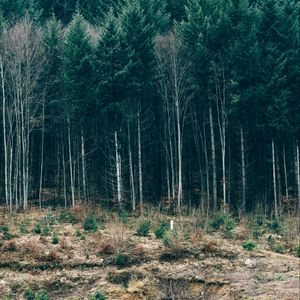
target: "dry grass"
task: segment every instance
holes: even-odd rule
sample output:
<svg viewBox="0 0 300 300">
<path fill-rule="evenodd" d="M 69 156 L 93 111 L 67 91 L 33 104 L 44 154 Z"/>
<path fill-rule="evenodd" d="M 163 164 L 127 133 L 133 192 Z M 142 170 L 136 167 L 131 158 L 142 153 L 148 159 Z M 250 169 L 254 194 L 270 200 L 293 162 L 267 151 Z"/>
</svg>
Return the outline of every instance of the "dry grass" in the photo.
<svg viewBox="0 0 300 300">
<path fill-rule="evenodd" d="M 15 240 L 8 240 L 10 241 L 5 241 L 3 245 L 3 252 L 14 252 L 18 251 L 18 245 Z"/>
<path fill-rule="evenodd" d="M 41 257 L 43 252 L 43 248 L 39 245 L 37 238 L 33 238 L 29 240 L 24 242 L 22 245 L 22 252 L 25 254 L 30 255 L 35 258 L 37 258 L 37 259 Z"/>
</svg>

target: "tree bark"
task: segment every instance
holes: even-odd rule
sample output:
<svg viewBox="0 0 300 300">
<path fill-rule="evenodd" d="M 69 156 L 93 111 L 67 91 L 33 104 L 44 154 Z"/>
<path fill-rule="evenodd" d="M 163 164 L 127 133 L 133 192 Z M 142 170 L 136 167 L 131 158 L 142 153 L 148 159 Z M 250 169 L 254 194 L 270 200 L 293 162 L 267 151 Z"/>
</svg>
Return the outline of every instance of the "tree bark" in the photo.
<svg viewBox="0 0 300 300">
<path fill-rule="evenodd" d="M 84 200 L 85 202 L 88 201 L 87 192 L 86 172 L 86 168 L 85 151 L 85 145 L 84 140 L 83 131 L 81 128 L 81 149 L 82 167 L 82 178 L 83 190 Z"/>
<path fill-rule="evenodd" d="M 242 177 L 242 212 L 245 213 L 246 207 L 246 172 L 245 155 L 245 151 L 244 136 L 244 132 L 243 127 L 241 124 L 240 130 L 240 134 L 241 152 L 241 159 Z"/>
<path fill-rule="evenodd" d="M 137 119 L 138 125 L 138 161 L 139 179 L 139 188 L 140 206 L 141 212 L 143 212 L 143 183 L 142 164 L 142 156 L 141 137 L 141 128 L 140 113 L 138 113 L 138 121 Z"/>
<path fill-rule="evenodd" d="M 278 209 L 277 188 L 276 171 L 275 151 L 275 149 L 274 141 L 272 138 L 272 164 L 273 182 L 273 187 L 274 205 L 275 215 L 277 218 L 278 214 Z"/>
<path fill-rule="evenodd" d="M 128 148 L 129 162 L 130 180 L 130 184 L 132 203 L 132 210 L 135 211 L 136 209 L 136 201 L 135 188 L 134 179 L 133 166 L 132 157 L 131 144 L 131 140 L 130 129 L 129 120 L 128 122 Z"/>
<path fill-rule="evenodd" d="M 118 134 L 116 130 L 115 133 L 115 151 L 116 169 L 117 188 L 117 199 L 119 208 L 121 208 L 122 200 L 122 189 L 121 170 L 121 162 L 120 151 L 119 147 Z"/>
<path fill-rule="evenodd" d="M 72 205 L 74 208 L 75 204 L 75 187 L 74 182 L 73 165 L 72 149 L 71 146 L 71 135 L 70 122 L 68 118 L 68 141 L 69 157 L 70 175 L 71 194 Z"/>
<path fill-rule="evenodd" d="M 216 161 L 215 142 L 214 129 L 213 125 L 213 121 L 212 108 L 210 104 L 209 111 L 210 130 L 211 139 L 211 143 L 212 161 L 212 173 L 213 181 L 212 179 L 213 198 L 213 207 L 216 212 L 217 206 L 217 182 L 216 165 Z"/>
</svg>

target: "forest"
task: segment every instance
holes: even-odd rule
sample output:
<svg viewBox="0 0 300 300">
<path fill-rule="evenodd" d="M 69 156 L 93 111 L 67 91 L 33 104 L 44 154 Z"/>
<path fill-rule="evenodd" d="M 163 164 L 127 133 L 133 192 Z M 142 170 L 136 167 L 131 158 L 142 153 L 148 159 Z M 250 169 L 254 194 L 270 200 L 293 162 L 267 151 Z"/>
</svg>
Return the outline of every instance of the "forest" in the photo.
<svg viewBox="0 0 300 300">
<path fill-rule="evenodd" d="M 300 1 L 294 0 L 0 0 L 0 300 L 270 300 L 297 300 L 300 296 L 299 266 L 300 250 L 300 43 L 299 29 Z"/>
<path fill-rule="evenodd" d="M 300 186 L 299 140 L 300 136 L 299 53 L 299 2 L 292 0 L 118 0 L 55 1 L 39 0 L 0 0 L 0 63 L 1 103 L 0 194 L 9 211 L 26 210 L 31 203 L 41 207 L 52 202 L 67 206 L 82 202 L 102 204 L 106 207 L 141 211 L 145 205 L 155 205 L 162 208 L 169 207 L 175 210 L 197 208 L 207 212 L 227 207 L 238 213 L 259 210 L 274 216 L 299 210 Z"/>
</svg>

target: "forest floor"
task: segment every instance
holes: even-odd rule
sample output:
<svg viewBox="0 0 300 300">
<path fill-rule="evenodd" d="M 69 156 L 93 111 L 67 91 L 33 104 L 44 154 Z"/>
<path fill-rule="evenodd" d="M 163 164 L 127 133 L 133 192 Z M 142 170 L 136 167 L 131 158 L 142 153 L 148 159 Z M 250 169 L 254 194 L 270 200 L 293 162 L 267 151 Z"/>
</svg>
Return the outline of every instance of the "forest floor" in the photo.
<svg viewBox="0 0 300 300">
<path fill-rule="evenodd" d="M 42 211 L 31 209 L 28 213 L 10 214 L 4 213 L 4 206 L 0 210 L 0 299 L 34 299 L 39 300 L 54 299 L 111 299 L 115 300 L 162 299 L 281 299 L 300 299 L 300 262 L 297 251 L 299 236 L 295 219 L 290 218 L 284 226 L 277 223 L 255 221 L 251 218 L 231 224 L 229 219 L 216 218 L 205 228 L 199 214 L 179 217 L 160 214 L 154 211 L 148 212 L 143 218 L 135 216 L 105 212 L 99 209 L 94 209 L 92 214 L 81 205 L 66 212 L 62 209 L 46 209 Z M 166 227 L 171 219 L 175 221 L 173 231 Z M 149 220 L 151 225 L 148 233 Z"/>
</svg>

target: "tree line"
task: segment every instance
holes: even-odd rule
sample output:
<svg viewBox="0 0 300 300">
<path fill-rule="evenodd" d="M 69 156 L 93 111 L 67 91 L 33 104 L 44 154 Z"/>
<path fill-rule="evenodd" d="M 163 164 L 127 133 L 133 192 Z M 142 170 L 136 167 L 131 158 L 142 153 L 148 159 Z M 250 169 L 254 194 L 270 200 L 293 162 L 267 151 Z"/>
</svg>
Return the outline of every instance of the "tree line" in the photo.
<svg viewBox="0 0 300 300">
<path fill-rule="evenodd" d="M 100 203 L 113 207 L 141 210 L 148 203 L 180 209 L 184 207 L 200 207 L 205 213 L 228 207 L 240 213 L 257 209 L 277 215 L 298 210 L 300 201 L 300 167 L 299 148 L 300 126 L 299 63 L 299 2 L 292 0 L 193 0 L 180 1 L 142 0 L 52 1 L 42 0 L 14 1 L 0 0 L 0 25 L 1 141 L 0 195 L 9 210 L 27 209 L 30 201 L 35 200 L 41 208 L 47 199 L 66 205 L 74 205 L 80 201 Z"/>
</svg>

